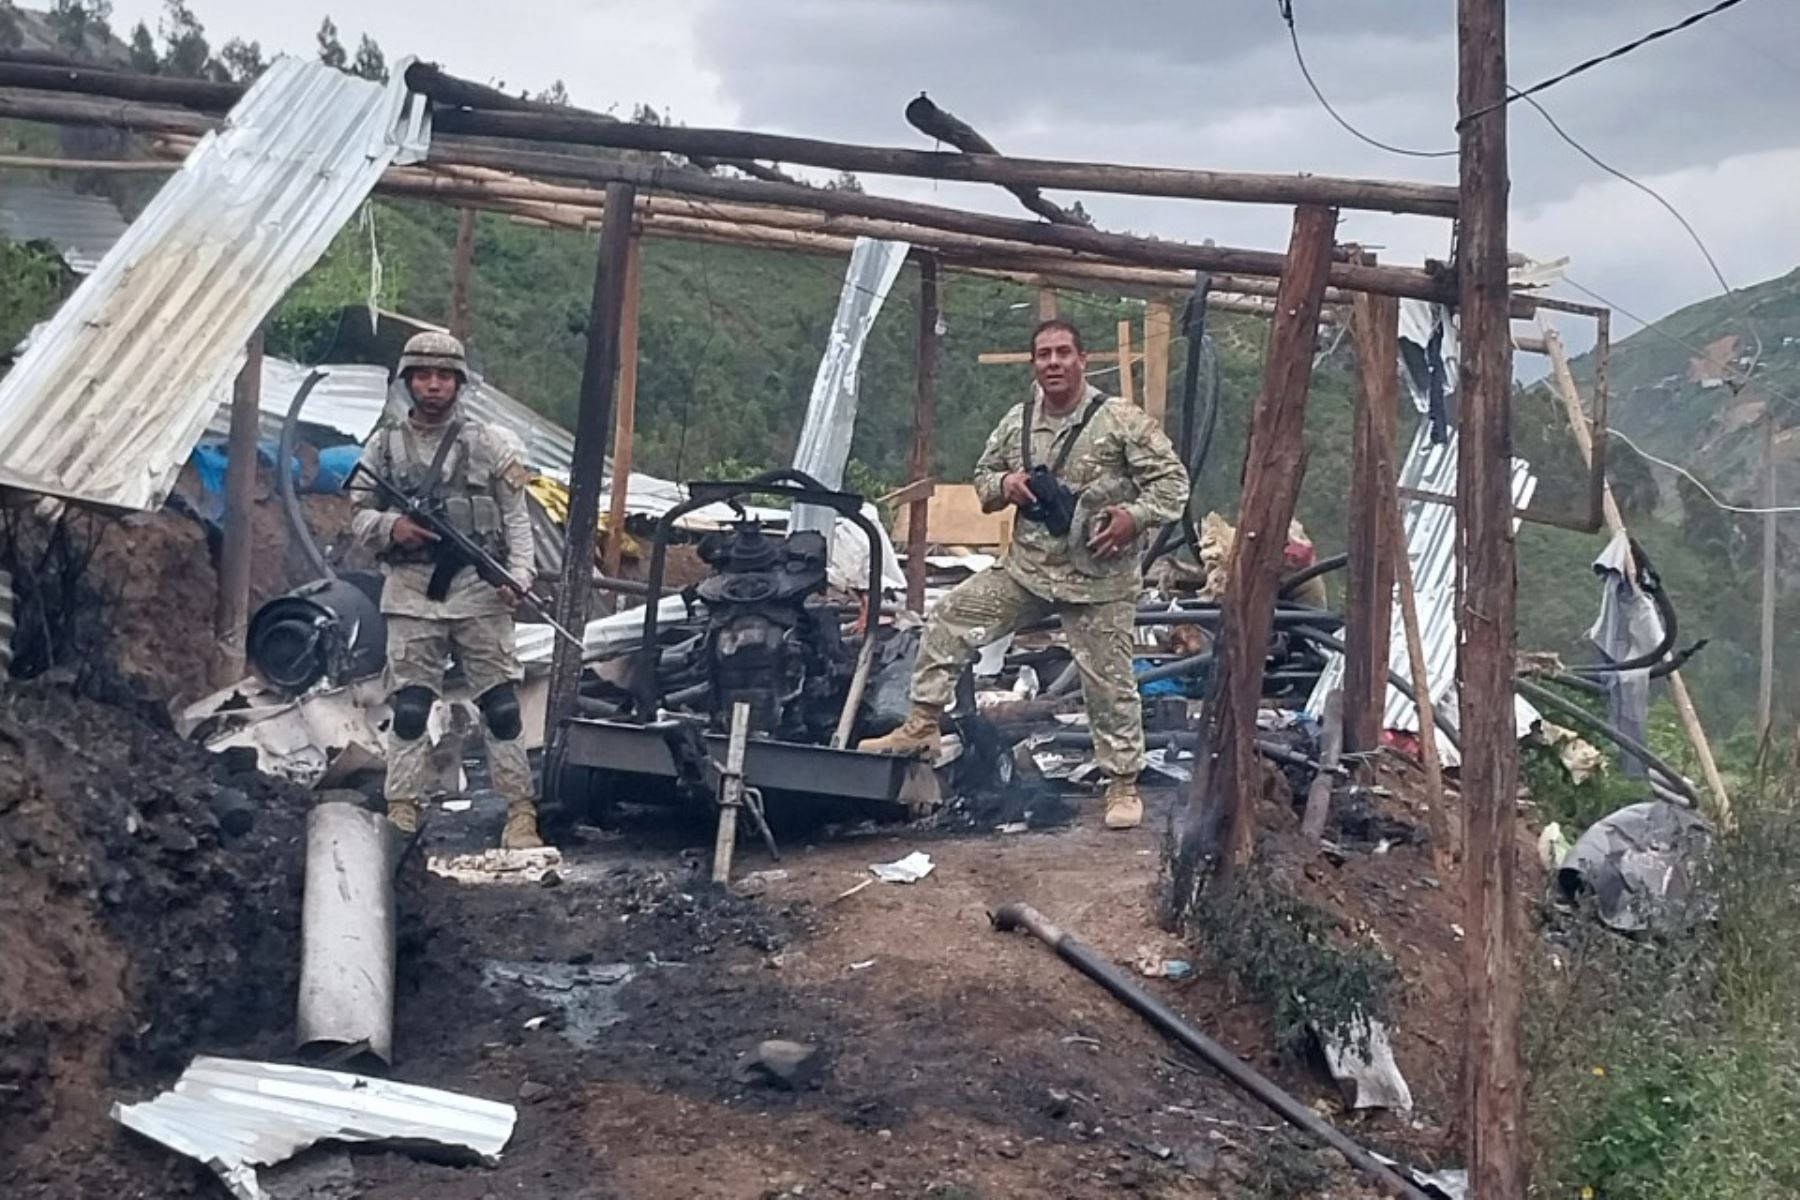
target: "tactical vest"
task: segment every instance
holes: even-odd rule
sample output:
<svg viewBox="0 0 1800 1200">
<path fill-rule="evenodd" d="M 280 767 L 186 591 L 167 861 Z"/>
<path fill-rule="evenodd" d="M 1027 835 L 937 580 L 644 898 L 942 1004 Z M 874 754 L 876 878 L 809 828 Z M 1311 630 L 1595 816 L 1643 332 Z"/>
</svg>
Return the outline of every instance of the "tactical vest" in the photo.
<svg viewBox="0 0 1800 1200">
<path fill-rule="evenodd" d="M 383 431 L 380 447 L 384 471 L 402 490 L 436 512 L 455 529 L 469 537 L 504 565 L 508 558 L 499 498 L 494 490 L 499 466 L 489 438 L 483 437 L 480 428 L 454 418 L 434 457 L 426 456 L 410 421 L 403 420 Z M 393 546 L 381 556 L 393 563 L 420 563 L 434 561 L 433 547 L 406 548 Z"/>
</svg>

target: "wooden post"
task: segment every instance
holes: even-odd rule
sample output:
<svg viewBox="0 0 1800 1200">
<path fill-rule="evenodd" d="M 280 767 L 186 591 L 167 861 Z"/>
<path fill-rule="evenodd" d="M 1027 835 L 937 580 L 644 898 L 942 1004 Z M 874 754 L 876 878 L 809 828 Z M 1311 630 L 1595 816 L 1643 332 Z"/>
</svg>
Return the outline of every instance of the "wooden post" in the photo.
<svg viewBox="0 0 1800 1200">
<path fill-rule="evenodd" d="M 939 267 L 935 255 L 920 256 L 920 274 L 916 376 L 916 395 L 909 472 L 912 483 L 925 479 L 931 474 L 935 422 L 939 308 Z M 927 565 L 929 498 L 921 498 L 911 503 L 908 515 L 907 575 L 907 606 L 915 612 L 923 613 Z"/>
<path fill-rule="evenodd" d="M 1036 305 L 1037 317 L 1039 321 L 1054 319 L 1058 314 L 1057 292 L 1053 288 L 1043 287 L 1038 289 L 1036 297 Z"/>
<path fill-rule="evenodd" d="M 470 335 L 472 303 L 471 297 L 473 246 L 477 214 L 473 208 L 462 208 L 459 212 L 458 227 L 454 254 L 449 326 L 451 334 L 466 343 Z"/>
<path fill-rule="evenodd" d="M 1710 815 L 1725 828 L 1732 823 L 1732 804 L 1692 698 L 1679 671 L 1672 671 L 1668 677 L 1671 698 L 1701 767 L 1713 804 Z M 1588 465 L 1603 461 L 1605 429 L 1601 421 L 1589 426 L 1560 338 L 1548 322 L 1540 318 L 1545 344 L 1579 450 Z M 1600 477 L 1602 511 L 1609 530 L 1615 536 L 1625 531 L 1622 515 L 1602 470 L 1594 473 Z M 1603 352 L 1600 357 L 1597 408 L 1604 406 L 1604 383 L 1607 358 Z M 1635 578 L 1636 563 L 1628 548 L 1626 566 Z"/>
<path fill-rule="evenodd" d="M 1144 325 L 1144 410 L 1161 427 L 1166 424 L 1172 321 L 1172 308 L 1167 300 L 1152 300 L 1147 303 Z"/>
<path fill-rule="evenodd" d="M 260 426 L 260 387 L 263 359 L 263 335 L 259 329 L 247 343 L 245 363 L 235 382 L 229 432 L 224 522 L 215 613 L 216 642 L 212 673 L 214 686 L 223 688 L 242 680 L 245 664 L 251 566 L 254 501 L 258 459 L 258 437 Z"/>
<path fill-rule="evenodd" d="M 555 616 L 580 638 L 589 617 L 599 496 L 615 391 L 635 193 L 631 184 L 608 185 L 589 322 L 575 438 L 564 563 Z M 559 637 L 555 645 L 546 716 L 545 742 L 550 745 L 561 722 L 575 712 L 581 666 L 581 654 Z"/>
<path fill-rule="evenodd" d="M 1314 849 L 1319 848 L 1329 816 L 1331 799 L 1343 744 L 1344 693 L 1342 687 L 1331 691 L 1327 699 L 1322 718 L 1319 765 L 1309 787 L 1304 811 L 1301 834 L 1304 843 Z"/>
<path fill-rule="evenodd" d="M 1119 397 L 1129 403 L 1136 403 L 1134 379 L 1132 369 L 1132 323 L 1128 320 L 1118 322 L 1117 332 L 1118 348 Z"/>
<path fill-rule="evenodd" d="M 727 758 L 721 773 L 718 800 L 719 809 L 711 874 L 712 883 L 723 884 L 729 883 L 735 848 L 738 813 L 744 802 L 744 787 L 743 770 L 746 753 L 750 714 L 750 705 L 742 700 L 734 703 L 727 748 Z"/>
<path fill-rule="evenodd" d="M 1216 851 L 1215 867 L 1226 875 L 1247 862 L 1253 849 L 1255 800 L 1262 776 L 1253 742 L 1283 552 L 1306 462 L 1303 426 L 1320 308 L 1337 220 L 1335 209 L 1306 206 L 1297 209 L 1267 355 L 1263 388 L 1253 411 L 1245 461 L 1237 540 L 1232 558 L 1207 707 L 1216 762 L 1203 785 L 1191 793 L 1181 855 L 1184 872 L 1202 855 Z M 1189 839 L 1210 839 L 1217 830 L 1216 845 L 1208 846 Z"/>
<path fill-rule="evenodd" d="M 1349 590 L 1347 612 L 1344 719 L 1345 743 L 1354 754 L 1378 748 L 1387 695 L 1394 586 L 1394 545 L 1401 542 L 1398 501 L 1384 481 L 1395 479 L 1398 393 L 1398 301 L 1391 297 L 1360 294 L 1353 299 L 1352 324 L 1358 369 L 1349 502 Z"/>
<path fill-rule="evenodd" d="M 1505 0 L 1459 0 L 1460 223 L 1458 261 L 1461 308 L 1461 355 L 1458 542 L 1461 589 L 1459 673 L 1465 837 L 1467 1022 L 1465 1032 L 1466 1129 L 1471 1192 L 1485 1200 L 1524 1200 L 1526 1183 L 1520 1020 L 1519 908 L 1515 901 L 1517 752 L 1513 697 L 1516 593 L 1510 406 L 1512 382 L 1508 274 L 1508 179 Z"/>
<path fill-rule="evenodd" d="M 1408 548 L 1404 538 L 1394 537 L 1389 547 L 1401 612 L 1419 724 L 1420 756 L 1426 779 L 1428 821 L 1433 843 L 1433 863 L 1441 879 L 1446 879 L 1460 848 L 1454 844 L 1438 747 L 1436 712 L 1432 697 L 1432 687 L 1417 608 L 1416 590 Z M 1390 464 L 1384 476 L 1385 503 L 1398 520 L 1397 478 Z"/>
<path fill-rule="evenodd" d="M 603 560 L 603 574 L 615 578 L 620 577 L 629 479 L 633 468 L 640 298 L 640 237 L 634 235 L 630 240 L 626 264 L 626 278 L 619 351 L 620 361 L 616 423 L 612 443 L 612 485 L 610 493 Z M 612 593 L 608 603 L 616 611 L 621 597 Z"/>
<path fill-rule="evenodd" d="M 1770 737 L 1772 732 L 1775 649 L 1775 622 L 1778 585 L 1776 571 L 1777 539 L 1776 497 L 1775 422 L 1772 407 L 1767 402 L 1761 422 L 1763 517 L 1761 624 L 1761 667 L 1759 683 L 1757 727 L 1759 744 Z"/>
</svg>

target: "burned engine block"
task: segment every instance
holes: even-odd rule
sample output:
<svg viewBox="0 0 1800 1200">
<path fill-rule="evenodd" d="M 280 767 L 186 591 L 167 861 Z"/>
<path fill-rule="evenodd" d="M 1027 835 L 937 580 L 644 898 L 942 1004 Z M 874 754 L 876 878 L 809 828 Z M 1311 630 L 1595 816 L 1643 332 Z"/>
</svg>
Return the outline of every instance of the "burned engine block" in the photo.
<svg viewBox="0 0 1800 1200">
<path fill-rule="evenodd" d="M 751 730 L 791 741 L 822 742 L 829 738 L 848 687 L 850 665 L 834 612 L 807 606 L 807 600 L 826 590 L 828 545 L 825 535 L 815 531 L 770 536 L 757 521 L 744 521 L 727 531 L 707 535 L 697 548 L 701 559 L 715 572 L 695 588 L 708 613 L 704 650 L 711 689 L 713 726 L 727 730 L 735 703 L 749 703 Z"/>
</svg>

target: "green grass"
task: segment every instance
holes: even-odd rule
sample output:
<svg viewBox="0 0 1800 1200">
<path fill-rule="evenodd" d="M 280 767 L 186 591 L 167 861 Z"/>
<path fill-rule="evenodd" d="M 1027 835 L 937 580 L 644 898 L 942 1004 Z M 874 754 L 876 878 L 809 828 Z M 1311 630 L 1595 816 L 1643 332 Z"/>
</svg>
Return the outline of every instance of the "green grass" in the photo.
<svg viewBox="0 0 1800 1200">
<path fill-rule="evenodd" d="M 1702 874 L 1703 905 L 1687 932 L 1662 939 L 1631 939 L 1611 933 L 1585 912 L 1557 919 L 1550 943 L 1536 942 L 1525 1017 L 1538 1196 L 1592 1196 L 1597 1200 L 1753 1200 L 1800 1195 L 1800 1113 L 1793 1102 L 1800 1084 L 1800 960 L 1793 941 L 1800 924 L 1800 816 L 1792 809 L 1793 780 L 1774 794 L 1745 793 L 1739 797 L 1739 830 L 1721 839 Z"/>
</svg>

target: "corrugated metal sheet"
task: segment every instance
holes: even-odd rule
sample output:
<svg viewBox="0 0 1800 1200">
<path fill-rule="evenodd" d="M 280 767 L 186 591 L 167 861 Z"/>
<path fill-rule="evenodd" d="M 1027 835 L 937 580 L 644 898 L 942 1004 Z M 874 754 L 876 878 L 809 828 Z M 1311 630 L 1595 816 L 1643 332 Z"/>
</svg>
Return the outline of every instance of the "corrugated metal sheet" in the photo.
<svg viewBox="0 0 1800 1200">
<path fill-rule="evenodd" d="M 318 369 L 326 375 L 313 389 L 302 412 L 302 422 L 329 428 L 361 443 L 368 437 L 384 413 L 387 402 L 388 371 L 382 367 L 359 364 L 320 365 Z M 259 400 L 261 435 L 266 439 L 278 438 L 289 407 L 310 369 L 283 359 L 265 356 Z M 222 439 L 229 434 L 232 386 L 227 385 L 213 412 L 205 434 Z"/>
<path fill-rule="evenodd" d="M 1458 640 L 1455 607 L 1455 511 L 1450 505 L 1409 501 L 1403 515 L 1407 547 L 1415 582 L 1422 639 L 1434 703 L 1442 712 L 1444 698 L 1453 692 Z M 1434 446 L 1429 441 L 1429 422 L 1421 422 L 1401 470 L 1400 486 L 1444 496 L 1457 494 L 1457 438 L 1454 430 L 1446 444 Z M 1411 702 L 1395 688 L 1388 687 L 1383 728 L 1409 730 L 1417 729 L 1417 715 Z M 1390 669 L 1406 680 L 1412 677 L 1402 615 L 1397 603 L 1393 607 L 1390 641 Z M 1343 684 L 1344 662 L 1334 654 L 1309 700 L 1307 711 L 1316 717 L 1322 713 L 1327 695 Z M 1513 460 L 1512 491 L 1515 508 L 1527 507 L 1537 482 L 1525 460 Z M 1525 701 L 1514 698 L 1521 731 L 1527 729 L 1537 713 Z"/>
<path fill-rule="evenodd" d="M 148 1102 L 113 1106 L 112 1115 L 120 1124 L 211 1167 L 240 1200 L 262 1200 L 267 1194 L 260 1185 L 255 1168 L 277 1164 L 318 1142 L 393 1142 L 493 1162 L 512 1136 L 517 1114 L 511 1105 L 348 1073 L 222 1058 L 198 1057 L 190 1065 L 172 1090 Z"/>
<path fill-rule="evenodd" d="M 253 85 L 220 130 L 208 135 L 0 384 L 0 484 L 126 508 L 151 509 L 160 504 L 242 360 L 244 344 L 289 287 L 316 262 L 391 162 L 422 145 L 422 100 L 409 101 L 400 68 L 386 87 L 301 60 L 281 58 Z"/>
<path fill-rule="evenodd" d="M 0 235 L 15 241 L 43 240 L 54 244 L 71 270 L 84 276 L 92 273 L 115 243 L 125 234 L 128 225 L 110 198 L 81 193 L 62 183 L 10 183 L 0 185 Z"/>
</svg>

